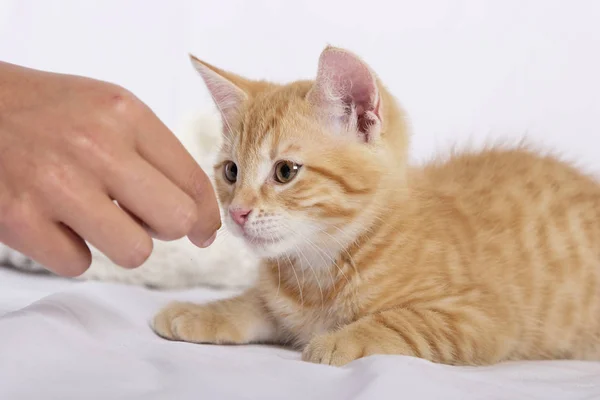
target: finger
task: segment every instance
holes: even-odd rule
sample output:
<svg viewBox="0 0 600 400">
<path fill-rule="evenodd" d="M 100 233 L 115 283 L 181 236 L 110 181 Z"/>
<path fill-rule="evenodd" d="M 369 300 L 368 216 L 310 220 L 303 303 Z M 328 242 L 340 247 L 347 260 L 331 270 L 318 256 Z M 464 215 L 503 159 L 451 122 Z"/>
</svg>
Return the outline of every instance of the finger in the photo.
<svg viewBox="0 0 600 400">
<path fill-rule="evenodd" d="M 152 165 L 136 155 L 129 158 L 125 164 L 121 164 L 106 180 L 107 189 L 110 195 L 114 199 L 128 211 L 133 214 L 147 226 L 149 231 L 154 233 L 158 239 L 173 240 L 181 238 L 189 233 L 197 219 L 197 211 L 194 201 L 181 189 L 159 172 Z"/>
<path fill-rule="evenodd" d="M 128 216 L 145 230 L 151 237 L 157 239 L 164 240 L 166 240 L 162 238 L 145 223 L 133 213 L 127 209 L 127 208 L 115 201 L 115 202 Z"/>
<path fill-rule="evenodd" d="M 73 201 L 63 207 L 57 215 L 63 223 L 105 255 L 114 263 L 125 268 L 134 268 L 142 265 L 151 254 L 153 246 L 152 240 L 146 231 L 100 191 L 87 193 L 81 197 L 87 201 Z"/>
<path fill-rule="evenodd" d="M 165 125 L 148 109 L 145 115 L 140 116 L 138 123 L 138 136 L 136 140 L 136 146 L 140 154 L 157 169 L 189 195 L 195 201 L 197 208 L 197 220 L 188 236 L 193 243 L 204 248 L 221 225 L 219 209 L 214 190 L 208 177 L 181 143 Z"/>
<path fill-rule="evenodd" d="M 4 228 L 0 228 L 0 241 L 9 247 L 27 256 L 51 271 L 62 276 L 72 277 L 79 276 L 88 269 L 91 263 L 91 253 L 85 242 L 71 230 L 67 227 L 61 224 L 31 213 L 21 210 L 12 214 L 10 221 L 3 221 Z"/>
</svg>

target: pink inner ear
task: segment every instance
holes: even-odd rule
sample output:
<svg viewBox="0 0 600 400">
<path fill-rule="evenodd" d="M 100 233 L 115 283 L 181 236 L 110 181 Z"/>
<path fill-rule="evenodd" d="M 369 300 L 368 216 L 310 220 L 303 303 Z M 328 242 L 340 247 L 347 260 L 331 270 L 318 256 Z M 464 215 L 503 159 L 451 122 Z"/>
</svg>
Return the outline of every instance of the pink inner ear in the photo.
<svg viewBox="0 0 600 400">
<path fill-rule="evenodd" d="M 310 95 L 310 99 L 321 109 L 329 113 L 331 118 L 338 119 L 344 123 L 351 123 L 364 136 L 364 140 L 368 141 L 372 128 L 380 123 L 379 101 L 379 94 L 375 77 L 366 64 L 353 54 L 343 50 L 333 49 L 327 49 L 322 53 L 319 63 L 319 69 L 314 90 Z"/>
<path fill-rule="evenodd" d="M 362 61 L 352 54 L 341 50 L 330 50 L 324 52 L 321 58 L 319 75 L 328 80 L 332 90 L 342 96 L 348 97 L 355 103 L 357 107 L 361 107 L 366 111 L 374 108 L 378 93 L 376 83 L 373 75 L 369 69 Z"/>
<path fill-rule="evenodd" d="M 229 124 L 236 118 L 242 103 L 246 100 L 247 96 L 245 92 L 227 79 L 218 74 L 199 62 L 193 60 L 194 66 L 202 77 L 214 101 L 224 120 L 225 125 Z"/>
<path fill-rule="evenodd" d="M 240 90 L 230 83 L 221 78 L 217 78 L 213 76 L 205 76 L 205 82 L 214 100 L 220 108 L 226 110 L 237 107 L 243 101 L 244 97 Z"/>
</svg>

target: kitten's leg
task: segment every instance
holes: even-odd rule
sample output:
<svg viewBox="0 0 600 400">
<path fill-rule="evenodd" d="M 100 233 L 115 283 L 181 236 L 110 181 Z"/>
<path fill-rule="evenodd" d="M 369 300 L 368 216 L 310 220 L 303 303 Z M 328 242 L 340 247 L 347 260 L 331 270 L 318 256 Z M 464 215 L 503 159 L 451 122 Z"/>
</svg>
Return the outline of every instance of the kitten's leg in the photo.
<svg viewBox="0 0 600 400">
<path fill-rule="evenodd" d="M 464 314 L 454 314 L 437 310 L 398 308 L 379 312 L 362 318 L 333 332 L 315 336 L 304 349 L 302 357 L 304 361 L 341 366 L 361 357 L 378 354 L 393 354 L 420 357 L 434 362 L 457 365 L 478 365 L 495 363 L 507 357 L 514 343 L 501 329 L 491 330 L 495 324 L 483 315 L 476 318 L 466 318 Z"/>
<path fill-rule="evenodd" d="M 274 320 L 270 318 L 256 290 L 252 289 L 241 295 L 232 298 L 201 305 L 197 304 L 176 302 L 169 305 L 157 314 L 153 321 L 153 329 L 159 335 L 168 339 L 199 343 L 232 344 L 244 344 L 252 342 L 268 342 L 276 340 L 277 327 Z"/>
</svg>

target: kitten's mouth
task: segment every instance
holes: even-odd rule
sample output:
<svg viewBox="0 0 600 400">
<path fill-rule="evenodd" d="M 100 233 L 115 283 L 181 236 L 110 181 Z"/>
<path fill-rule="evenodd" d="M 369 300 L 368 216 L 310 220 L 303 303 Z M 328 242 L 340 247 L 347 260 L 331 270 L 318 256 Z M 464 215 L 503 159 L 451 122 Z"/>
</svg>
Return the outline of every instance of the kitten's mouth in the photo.
<svg viewBox="0 0 600 400">
<path fill-rule="evenodd" d="M 251 244 L 255 245 L 259 245 L 263 246 L 268 245 L 272 245 L 277 243 L 281 241 L 282 239 L 278 237 L 260 237 L 251 235 L 244 232 L 243 235 L 244 239 Z"/>
</svg>

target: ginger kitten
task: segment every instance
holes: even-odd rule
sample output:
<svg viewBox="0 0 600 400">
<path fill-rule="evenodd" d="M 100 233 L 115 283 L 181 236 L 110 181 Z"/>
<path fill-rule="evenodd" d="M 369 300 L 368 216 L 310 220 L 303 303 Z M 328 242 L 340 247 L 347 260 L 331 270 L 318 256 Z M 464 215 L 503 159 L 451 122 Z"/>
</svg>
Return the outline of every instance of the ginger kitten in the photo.
<svg viewBox="0 0 600 400">
<path fill-rule="evenodd" d="M 544 359 L 600 359 L 600 184 L 558 160 L 519 148 L 510 150 L 496 149 L 452 155 L 449 159 L 414 169 L 407 165 L 408 136 L 405 115 L 371 69 L 353 53 L 329 46 L 321 54 L 316 80 L 281 85 L 248 80 L 195 59 L 194 63 L 207 85 L 224 119 L 224 145 L 215 169 L 217 195 L 229 214 L 226 221 L 234 234 L 241 235 L 264 260 L 258 285 L 237 297 L 208 304 L 173 303 L 161 311 L 152 322 L 156 333 L 165 338 L 199 343 L 236 344 L 259 342 L 282 342 L 303 350 L 303 360 L 339 366 L 372 354 L 399 354 L 455 365 L 485 365 L 507 360 Z"/>
</svg>

